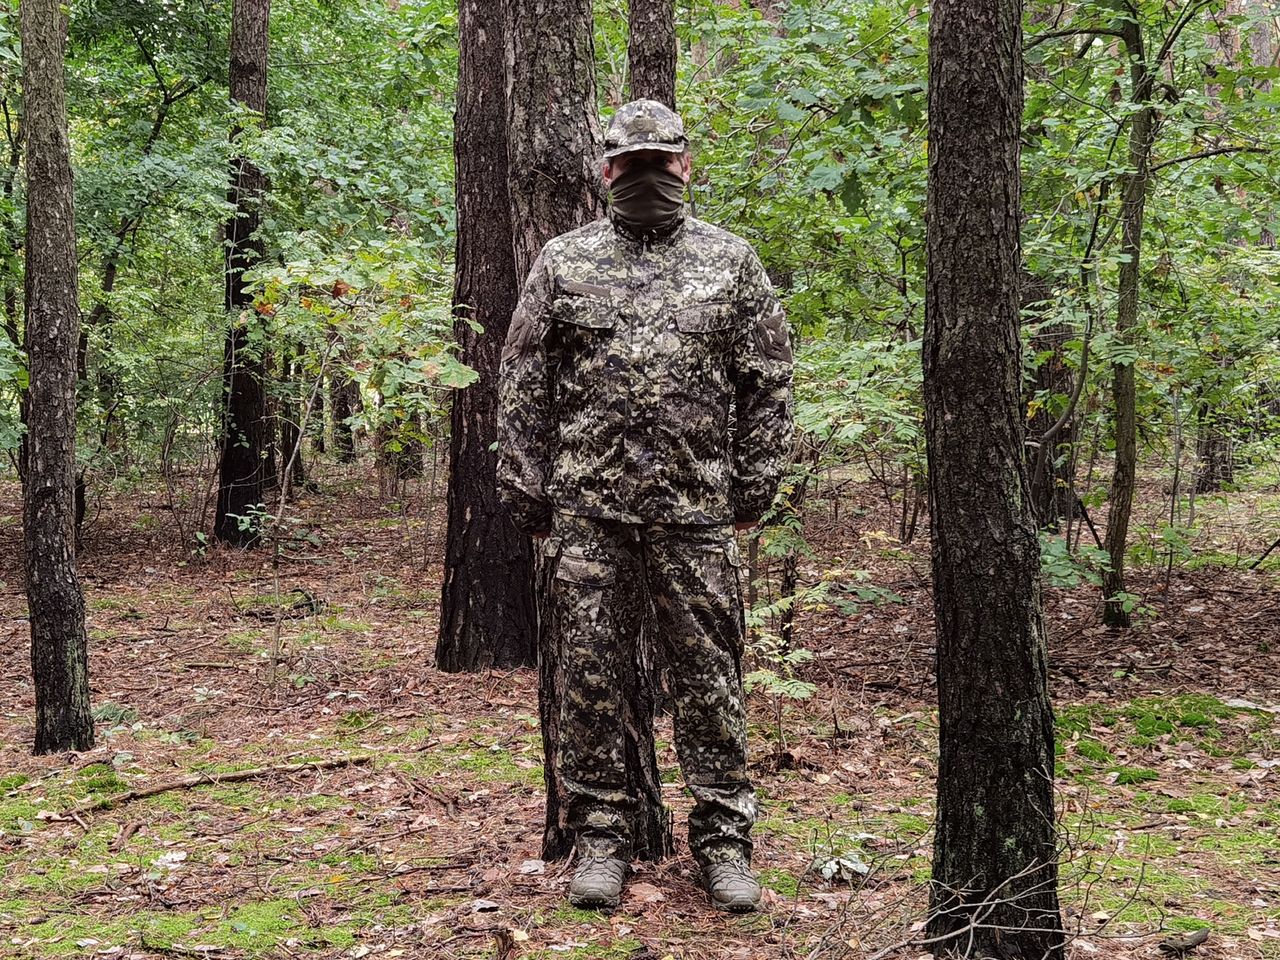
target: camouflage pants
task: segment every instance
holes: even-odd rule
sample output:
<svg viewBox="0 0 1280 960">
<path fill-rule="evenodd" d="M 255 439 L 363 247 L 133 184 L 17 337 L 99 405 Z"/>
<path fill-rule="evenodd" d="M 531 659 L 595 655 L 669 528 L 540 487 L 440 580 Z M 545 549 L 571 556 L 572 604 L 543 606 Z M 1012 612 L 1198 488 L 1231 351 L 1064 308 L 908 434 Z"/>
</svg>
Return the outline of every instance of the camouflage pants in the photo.
<svg viewBox="0 0 1280 960">
<path fill-rule="evenodd" d="M 675 713 L 675 742 L 684 778 L 696 804 L 689 818 L 689 844 L 701 864 L 751 855 L 750 830 L 756 814 L 755 793 L 747 774 L 745 705 L 741 676 L 744 630 L 738 551 L 731 525 L 633 524 L 555 513 L 546 549 L 552 560 L 548 601 L 550 641 L 558 645 L 564 672 L 559 763 L 568 798 L 568 827 L 575 833 L 579 853 L 596 852 L 629 856 L 632 798 L 627 796 L 624 762 L 622 686 L 625 671 L 635 669 L 635 642 L 643 607 L 653 600 L 655 642 L 662 646 L 672 677 Z"/>
</svg>

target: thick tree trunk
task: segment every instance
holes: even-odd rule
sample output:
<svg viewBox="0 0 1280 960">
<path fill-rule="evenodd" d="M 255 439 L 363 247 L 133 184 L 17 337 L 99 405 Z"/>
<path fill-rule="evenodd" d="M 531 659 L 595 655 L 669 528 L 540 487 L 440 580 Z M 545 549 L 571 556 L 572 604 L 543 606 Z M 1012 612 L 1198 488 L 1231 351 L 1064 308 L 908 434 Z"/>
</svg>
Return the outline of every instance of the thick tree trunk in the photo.
<svg viewBox="0 0 1280 960">
<path fill-rule="evenodd" d="M 259 210 L 266 178 L 246 157 L 236 156 L 231 160 L 228 200 L 235 212 L 226 225 L 225 303 L 229 325 L 224 351 L 223 376 L 224 401 L 215 536 L 222 541 L 248 547 L 258 539 L 257 528 L 243 529 L 239 519 L 263 502 L 268 432 L 266 413 L 264 346 L 250 337 L 251 329 L 259 324 L 250 293 L 243 287 L 243 272 L 263 255 L 262 241 L 254 236 L 259 226 Z M 230 70 L 231 100 L 263 116 L 266 106 L 270 0 L 235 0 L 233 7 Z M 238 127 L 232 131 L 233 143 L 241 131 Z"/>
<path fill-rule="evenodd" d="M 516 275 L 522 282 L 544 241 L 593 220 L 603 212 L 598 166 L 602 139 L 597 112 L 591 0 L 510 0 L 507 43 L 509 159 L 508 177 L 513 216 Z M 635 663 L 624 694 L 628 790 L 635 799 L 637 818 L 633 828 L 635 855 L 643 860 L 661 857 L 671 849 L 670 820 L 663 808 L 651 727 L 653 706 L 646 665 Z M 543 856 L 552 860 L 568 854 L 573 840 L 564 827 L 564 787 L 555 762 L 558 749 L 558 711 L 563 698 L 563 678 L 558 655 L 542 629 L 546 618 L 540 618 L 539 639 L 540 700 L 548 797 Z"/>
<path fill-rule="evenodd" d="M 672 109 L 676 109 L 675 88 L 677 53 L 677 41 L 675 29 L 674 0 L 629 0 L 629 82 L 631 99 L 652 99 L 663 103 Z"/>
<path fill-rule="evenodd" d="M 453 308 L 462 361 L 477 371 L 480 378 L 467 389 L 453 393 L 447 497 L 447 529 L 441 615 L 435 662 L 440 669 L 453 672 L 537 664 L 532 552 L 529 540 L 510 521 L 496 494 L 497 379 L 500 354 L 517 296 L 507 164 L 506 71 L 505 63 L 506 3 L 493 0 L 462 0 L 459 7 L 459 76 L 455 122 L 455 153 L 457 230 Z"/>
<path fill-rule="evenodd" d="M 1127 19 L 1121 21 L 1125 49 L 1129 57 L 1134 102 L 1142 106 L 1131 118 L 1128 152 L 1128 169 L 1123 182 L 1121 253 L 1127 257 L 1120 265 L 1115 343 L 1118 348 L 1137 348 L 1142 232 L 1155 113 L 1150 105 L 1153 75 L 1147 71 L 1140 25 Z M 1115 453 L 1105 545 L 1110 561 L 1103 575 L 1104 606 L 1103 621 L 1110 627 L 1128 627 L 1132 620 L 1121 595 L 1126 592 L 1124 565 L 1136 474 L 1136 387 L 1133 355 L 1127 355 L 1112 363 L 1114 415 L 1113 426 Z"/>
<path fill-rule="evenodd" d="M 929 109 L 930 130 L 924 383 L 937 641 L 940 736 L 937 820 L 929 933 L 935 955 L 1061 960 L 1064 942 L 1057 896 L 1053 790 L 1055 733 L 1047 689 L 1047 655 L 1039 576 L 1039 550 L 1023 448 L 1019 338 L 1020 201 L 1019 142 L 1022 99 L 1020 0 L 940 0 L 931 8 Z"/>
<path fill-rule="evenodd" d="M 24 538 L 32 665 L 36 699 L 35 753 L 90 749 L 95 743 L 90 706 L 84 602 L 77 574 L 74 539 L 74 491 L 77 361 L 79 322 L 74 196 L 64 94 L 64 61 L 67 21 L 58 0 L 24 0 L 20 12 L 27 147 L 27 202 L 25 298 L 25 326 L 30 376 L 24 494 Z"/>
</svg>

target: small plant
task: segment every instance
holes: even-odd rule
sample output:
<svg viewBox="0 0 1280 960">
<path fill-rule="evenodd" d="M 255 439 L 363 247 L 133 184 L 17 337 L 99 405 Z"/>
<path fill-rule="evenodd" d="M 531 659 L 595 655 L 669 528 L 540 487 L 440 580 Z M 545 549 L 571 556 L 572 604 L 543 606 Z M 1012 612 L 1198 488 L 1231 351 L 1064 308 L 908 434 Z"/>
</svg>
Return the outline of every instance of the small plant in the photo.
<svg viewBox="0 0 1280 960">
<path fill-rule="evenodd" d="M 1073 553 L 1063 538 L 1041 530 L 1040 538 L 1041 572 L 1044 582 L 1052 587 L 1073 588 L 1083 583 L 1102 586 L 1102 572 L 1109 567 L 1109 556 L 1105 551 L 1095 547 L 1082 547 Z"/>
</svg>

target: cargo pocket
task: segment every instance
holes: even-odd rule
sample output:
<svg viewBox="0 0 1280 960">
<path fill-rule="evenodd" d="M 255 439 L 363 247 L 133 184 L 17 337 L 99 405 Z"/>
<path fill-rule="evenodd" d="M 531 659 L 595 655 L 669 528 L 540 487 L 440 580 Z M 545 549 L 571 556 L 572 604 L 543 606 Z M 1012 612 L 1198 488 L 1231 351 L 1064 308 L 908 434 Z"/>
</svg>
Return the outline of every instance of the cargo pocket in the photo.
<svg viewBox="0 0 1280 960">
<path fill-rule="evenodd" d="M 590 586 L 606 586 L 615 582 L 616 574 L 612 563 L 588 558 L 580 552 L 580 548 L 565 548 L 559 559 L 554 578 L 566 582 Z"/>
<path fill-rule="evenodd" d="M 693 554 L 701 568 L 700 573 L 704 588 L 709 596 L 702 602 L 708 604 L 712 610 L 720 611 L 720 616 L 730 618 L 730 622 L 724 622 L 721 635 L 730 641 L 734 661 L 740 672 L 742 658 L 745 651 L 745 622 L 742 563 L 736 540 L 731 538 L 698 544 Z"/>
<path fill-rule="evenodd" d="M 589 644 L 600 638 L 601 630 L 608 630 L 610 594 L 616 579 L 616 572 L 612 563 L 584 556 L 581 547 L 565 546 L 559 553 L 552 576 L 551 589 L 554 610 L 559 621 L 561 643 L 576 643 Z"/>
</svg>

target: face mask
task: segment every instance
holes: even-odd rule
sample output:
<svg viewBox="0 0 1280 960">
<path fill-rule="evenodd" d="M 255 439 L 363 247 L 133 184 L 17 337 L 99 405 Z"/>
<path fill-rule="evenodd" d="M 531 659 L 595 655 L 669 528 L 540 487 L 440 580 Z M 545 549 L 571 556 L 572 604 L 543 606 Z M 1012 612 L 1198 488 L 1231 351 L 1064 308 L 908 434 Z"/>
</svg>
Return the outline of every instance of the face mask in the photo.
<svg viewBox="0 0 1280 960">
<path fill-rule="evenodd" d="M 625 225 L 640 230 L 649 230 L 666 224 L 675 219 L 682 210 L 685 185 L 683 177 L 663 167 L 634 163 L 617 176 L 610 183 L 610 198 L 616 215 Z"/>
</svg>

